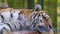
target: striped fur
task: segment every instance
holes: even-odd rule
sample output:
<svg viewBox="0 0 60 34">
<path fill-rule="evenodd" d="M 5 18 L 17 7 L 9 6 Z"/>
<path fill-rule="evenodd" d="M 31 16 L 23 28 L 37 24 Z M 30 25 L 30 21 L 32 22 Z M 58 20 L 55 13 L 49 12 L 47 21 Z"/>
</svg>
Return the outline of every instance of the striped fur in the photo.
<svg viewBox="0 0 60 34">
<path fill-rule="evenodd" d="M 34 12 L 31 10 L 27 9 L 17 9 L 18 10 L 20 11 L 18 12 L 23 12 L 21 13 L 25 16 L 26 22 L 27 23 L 30 25 L 31 21 L 30 23 L 31 17 L 32 16 Z M 52 25 L 52 21 L 50 17 L 49 17 L 47 21 L 43 16 L 42 16 L 45 23 L 45 26 L 49 26 L 49 24 L 52 28 L 53 26 Z M 20 24 L 14 22 L 14 24 L 12 21 L 13 24 L 11 26 L 13 31 L 13 27 L 15 30 L 15 27 L 17 31 L 20 27 Z M 3 12 L 1 11 L 6 12 L 4 11 L 9 12 L 14 12 L 16 9 L 6 9 L 2 9 L 0 12 Z M 39 14 L 41 15 L 46 12 L 40 11 L 39 10 Z M 8 23 L 9 23 L 9 22 L 8 21 Z M 10 23 L 11 23 L 11 22 L 10 22 Z"/>
<path fill-rule="evenodd" d="M 9 26 L 5 24 L 1 23 L 0 24 L 0 34 L 5 34 L 9 33 L 10 34 L 11 31 Z"/>
</svg>

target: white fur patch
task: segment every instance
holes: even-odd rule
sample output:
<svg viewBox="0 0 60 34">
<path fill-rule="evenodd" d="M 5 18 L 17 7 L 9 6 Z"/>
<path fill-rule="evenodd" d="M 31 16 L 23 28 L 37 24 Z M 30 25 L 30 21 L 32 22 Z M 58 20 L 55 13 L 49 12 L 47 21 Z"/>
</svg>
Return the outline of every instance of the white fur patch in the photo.
<svg viewBox="0 0 60 34">
<path fill-rule="evenodd" d="M 45 13 L 43 13 L 43 16 L 46 17 L 47 20 L 49 17 L 49 15 Z"/>
<path fill-rule="evenodd" d="M 8 22 L 9 22 L 10 18 L 9 20 L 10 16 L 10 12 L 2 12 L 1 15 L 3 15 L 3 16 L 5 20 L 3 21 Z"/>
</svg>

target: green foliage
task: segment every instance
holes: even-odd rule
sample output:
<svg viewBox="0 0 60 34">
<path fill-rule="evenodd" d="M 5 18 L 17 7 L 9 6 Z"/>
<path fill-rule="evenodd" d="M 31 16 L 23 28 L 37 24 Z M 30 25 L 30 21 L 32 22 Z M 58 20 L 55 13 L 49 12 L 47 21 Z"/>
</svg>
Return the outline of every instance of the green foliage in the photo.
<svg viewBox="0 0 60 34">
<path fill-rule="evenodd" d="M 4 0 L 0 0 L 2 1 L 3 4 L 4 2 Z"/>
<path fill-rule="evenodd" d="M 58 27 L 57 26 L 57 0 L 45 0 L 44 3 L 44 7 L 45 11 L 49 14 L 52 19 L 54 28 Z"/>
<path fill-rule="evenodd" d="M 28 9 L 30 9 L 34 8 L 34 0 L 27 0 Z"/>
<path fill-rule="evenodd" d="M 60 8 L 60 0 L 57 1 L 57 6 L 59 6 Z"/>
<path fill-rule="evenodd" d="M 38 0 L 36 1 L 37 3 L 35 4 L 41 4 L 42 5 L 42 9 L 43 9 L 49 14 L 53 21 L 54 28 L 58 27 L 57 26 L 57 0 Z M 28 9 L 30 9 L 34 8 L 35 3 L 33 2 L 36 0 L 7 0 L 9 7 L 15 8 L 19 9 L 17 8 L 21 9 L 19 8 L 25 8 L 27 6 Z M 58 1 L 58 5 L 60 5 L 60 0 Z M 0 1 L 1 1 L 2 0 L 0 0 Z M 4 1 L 3 0 L 3 2 L 4 2 Z M 26 3 L 28 4 L 25 4 Z"/>
<path fill-rule="evenodd" d="M 26 0 L 7 0 L 9 5 L 9 7 L 16 8 L 16 9 L 23 8 L 24 8 L 24 4 L 25 2 L 24 1 Z"/>
</svg>

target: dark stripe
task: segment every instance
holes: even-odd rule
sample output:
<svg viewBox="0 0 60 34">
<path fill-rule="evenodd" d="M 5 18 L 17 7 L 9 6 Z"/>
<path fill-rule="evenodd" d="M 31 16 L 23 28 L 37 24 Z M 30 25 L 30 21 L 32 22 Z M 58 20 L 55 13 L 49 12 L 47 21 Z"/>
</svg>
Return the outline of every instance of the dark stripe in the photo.
<svg viewBox="0 0 60 34">
<path fill-rule="evenodd" d="M 10 24 L 6 23 L 5 24 L 9 26 L 12 32 L 12 26 L 11 28 Z"/>
<path fill-rule="evenodd" d="M 36 24 L 35 22 L 33 28 L 34 26 L 35 28 Z"/>
<path fill-rule="evenodd" d="M 33 23 L 29 26 L 35 25 L 33 27 L 37 26 L 36 25 L 33 20 Z M 33 17 L 35 20 L 35 17 L 39 14 L 37 13 L 36 14 L 35 13 Z"/>
<path fill-rule="evenodd" d="M 13 17 L 12 13 L 10 14 L 11 18 Z"/>
<path fill-rule="evenodd" d="M 38 13 L 36 13 L 34 17 L 35 20 L 35 16 L 36 17 Z"/>
<path fill-rule="evenodd" d="M 53 26 L 49 25 L 49 28 L 52 29 L 52 27 Z"/>
<path fill-rule="evenodd" d="M 20 29 L 22 27 L 21 23 L 19 23 L 20 25 Z"/>
<path fill-rule="evenodd" d="M 41 14 L 38 14 L 38 18 L 40 15 Z"/>
<path fill-rule="evenodd" d="M 40 14 L 38 14 L 38 19 L 40 16 Z"/>
<path fill-rule="evenodd" d="M 17 14 L 20 15 L 20 13 Z"/>
<path fill-rule="evenodd" d="M 1 15 L 1 18 L 4 19 L 3 15 Z"/>
<path fill-rule="evenodd" d="M 16 25 L 14 25 L 15 29 L 17 29 Z"/>
<path fill-rule="evenodd" d="M 0 34 L 3 34 L 3 30 L 2 32 L 3 28 L 0 32 Z"/>
<path fill-rule="evenodd" d="M 0 34 L 3 34 L 3 29 L 7 30 L 4 26 L 1 30 Z"/>
</svg>

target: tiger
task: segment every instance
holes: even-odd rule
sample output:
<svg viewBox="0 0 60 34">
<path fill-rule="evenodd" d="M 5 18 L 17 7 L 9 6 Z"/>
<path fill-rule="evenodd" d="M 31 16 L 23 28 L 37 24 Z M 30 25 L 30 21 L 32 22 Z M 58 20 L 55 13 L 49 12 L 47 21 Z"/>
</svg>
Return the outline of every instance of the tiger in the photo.
<svg viewBox="0 0 60 34">
<path fill-rule="evenodd" d="M 0 22 L 5 24 L 8 25 L 10 27 L 11 31 L 16 31 L 16 30 L 19 30 L 21 27 L 20 27 L 21 24 L 20 24 L 20 21 L 18 21 L 18 13 L 19 13 L 18 10 L 15 9 L 15 10 L 12 9 L 13 10 L 7 11 L 6 9 L 4 9 L 5 11 L 3 11 L 1 12 L 0 16 L 1 17 L 0 20 L 1 20 Z M 16 14 L 17 14 L 17 18 L 15 20 L 13 16 L 15 16 L 16 17 Z M 12 11 L 13 11 L 13 13 L 11 14 Z M 17 13 L 14 13 L 14 12 L 17 12 Z M 16 20 L 16 21 L 13 21 Z M 13 15 L 13 14 L 15 14 Z M 9 17 L 7 18 L 7 17 Z M 13 20 L 14 19 L 14 20 Z"/>
<path fill-rule="evenodd" d="M 49 15 L 45 13 L 44 11 L 41 11 L 41 6 L 38 6 L 38 8 L 36 8 L 37 6 L 36 5 L 34 10 L 30 10 L 30 9 L 19 9 L 19 12 L 22 12 L 23 15 L 23 14 L 26 20 L 26 23 L 27 25 L 25 25 L 30 27 L 30 24 L 32 24 L 32 22 L 31 21 L 33 21 L 33 19 L 31 20 L 31 18 L 34 13 L 37 13 L 37 16 L 34 16 L 34 17 L 37 17 L 40 14 L 40 16 L 39 17 L 42 16 L 43 17 L 43 21 L 45 22 L 44 24 L 45 24 L 46 27 L 48 27 L 48 28 L 52 28 L 53 26 L 52 26 L 52 21 Z M 15 28 L 18 29 L 18 27 L 17 27 L 18 25 L 16 25 L 15 21 L 14 23 L 12 22 L 13 23 L 13 26 L 15 30 Z M 16 9 L 12 9 L 12 12 L 14 12 Z M 38 11 L 36 12 L 36 11 Z M 47 15 L 47 17 L 46 16 Z M 40 8 L 39 7 L 40 7 Z M 9 11 L 9 10 L 8 10 Z M 12 16 L 11 16 L 12 17 Z M 12 21 L 12 20 L 11 20 Z M 22 23 L 22 22 L 21 22 Z M 11 26 L 12 27 L 12 26 Z M 36 27 L 37 27 L 37 26 Z"/>
<path fill-rule="evenodd" d="M 11 32 L 11 30 L 9 26 L 3 23 L 0 23 L 0 34 L 10 34 Z"/>
<path fill-rule="evenodd" d="M 33 10 L 34 12 L 32 13 L 32 15 L 30 19 L 31 19 L 31 23 L 30 24 L 33 24 L 31 25 L 32 28 L 32 25 L 33 25 L 33 29 L 36 26 L 37 27 L 39 26 L 39 27 L 42 27 L 41 25 L 46 26 L 42 28 L 42 29 L 45 29 L 47 31 L 47 33 L 45 32 L 47 34 L 54 34 L 54 31 L 53 31 L 52 20 L 51 20 L 50 16 L 43 11 L 41 10 L 41 5 L 40 4 L 37 4 L 34 8 L 34 10 Z M 40 22 L 43 22 L 39 24 L 38 22 L 39 22 L 39 19 L 41 19 Z M 36 20 L 34 21 L 34 20 Z M 36 24 L 34 25 L 34 24 Z M 49 31 L 51 31 L 49 32 Z M 51 33 L 51 32 L 53 32 Z M 38 20 L 37 19 L 38 19 Z M 38 23 L 38 24 L 37 23 Z M 41 29 L 41 28 L 40 29 Z M 43 31 L 42 31 L 43 32 Z M 43 34 L 43 33 L 42 33 Z"/>
</svg>

